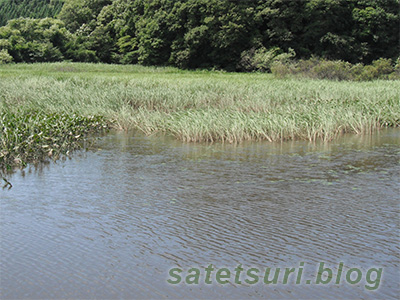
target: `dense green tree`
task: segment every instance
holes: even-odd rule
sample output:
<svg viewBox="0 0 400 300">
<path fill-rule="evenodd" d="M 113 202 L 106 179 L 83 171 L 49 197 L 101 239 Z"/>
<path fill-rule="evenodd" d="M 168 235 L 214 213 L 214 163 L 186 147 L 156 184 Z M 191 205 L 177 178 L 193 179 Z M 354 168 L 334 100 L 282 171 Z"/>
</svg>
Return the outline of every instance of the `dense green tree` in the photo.
<svg viewBox="0 0 400 300">
<path fill-rule="evenodd" d="M 111 4 L 112 0 L 66 0 L 64 5 L 58 17 L 66 24 L 67 29 L 75 35 L 75 39 L 69 52 L 69 54 L 73 59 L 85 57 L 84 61 L 96 61 L 111 62 L 111 58 L 112 50 L 115 46 L 114 40 L 109 37 L 106 29 L 107 25 L 97 20 L 104 18 L 104 14 L 101 14 L 102 10 L 106 10 L 107 5 Z M 106 20 L 109 22 L 112 20 L 108 19 Z"/>
<path fill-rule="evenodd" d="M 65 0 L 65 3 L 58 17 L 65 23 L 67 28 L 73 33 L 80 29 L 85 29 L 89 28 L 91 33 L 95 29 L 98 15 L 104 7 L 112 3 L 112 0 Z"/>
<path fill-rule="evenodd" d="M 343 59 L 349 61 L 355 61 L 358 57 L 362 57 L 362 47 L 355 48 L 355 41 L 351 34 L 351 29 L 354 25 L 352 18 L 352 10 L 354 5 L 351 1 L 343 0 L 328 1 L 326 0 L 311 0 L 305 3 L 304 15 L 306 19 L 306 24 L 302 36 L 303 41 L 302 46 L 303 48 L 298 51 L 300 55 L 304 54 L 305 57 L 317 53 L 321 56 L 333 59 Z"/>
<path fill-rule="evenodd" d="M 292 47 L 298 53 L 302 55 L 307 54 L 309 45 L 304 44 L 303 36 L 306 29 L 305 27 L 307 23 L 306 8 L 307 2 L 305 1 L 268 0 L 257 1 L 257 6 L 255 12 L 256 27 L 260 34 L 259 41 L 265 48 L 278 47 L 286 50 Z"/>
<path fill-rule="evenodd" d="M 369 62 L 380 57 L 394 58 L 399 57 L 400 53 L 400 4 L 398 0 L 356 0 L 352 12 L 352 20 L 354 20 L 354 26 L 352 26 L 350 36 L 354 39 L 355 47 L 364 50 L 361 54 L 363 61 Z"/>
<path fill-rule="evenodd" d="M 125 63 L 138 63 L 148 65 L 173 65 L 185 68 L 221 68 L 229 70 L 242 69 L 268 70 L 275 56 L 285 52 L 300 59 L 315 56 L 331 59 L 339 59 L 355 63 L 359 62 L 368 63 L 381 57 L 396 59 L 399 55 L 399 31 L 400 25 L 399 0 L 307 0 L 299 1 L 277 0 L 67 0 L 58 16 L 65 25 L 68 36 L 67 42 L 58 44 L 49 43 L 59 50 L 64 58 L 79 61 L 95 61 Z M 12 34 L 7 40 L 7 49 L 3 46 L 13 57 L 15 61 L 24 61 L 28 58 L 20 56 L 31 47 L 33 52 L 43 54 L 30 56 L 32 61 L 44 59 L 46 44 L 41 36 L 34 33 L 29 42 L 24 40 L 25 34 Z M 0 11 L 6 9 L 6 16 L 17 16 L 16 7 L 21 14 L 46 14 L 54 13 L 49 6 L 55 1 L 0 0 Z M 47 5 L 38 5 L 38 10 L 32 10 L 30 6 L 21 7 L 9 3 L 20 3 L 47 3 Z M 15 30 L 15 25 L 3 30 Z M 50 49 L 49 56 L 57 57 Z"/>
<path fill-rule="evenodd" d="M 63 51 L 64 53 L 66 50 L 66 45 L 68 42 L 71 34 L 67 31 L 62 21 L 50 18 L 39 19 L 19 18 L 18 19 L 10 20 L 6 26 L 0 27 L 0 50 L 6 50 L 13 58 L 15 62 L 35 62 L 56 61 L 60 61 L 64 59 Z"/>
<path fill-rule="evenodd" d="M 253 15 L 254 11 L 247 3 L 238 1 L 220 0 L 200 0 L 202 1 L 188 0 L 179 7 L 175 5 L 176 12 L 179 18 L 171 19 L 175 21 L 170 27 L 176 26 L 177 30 L 172 34 L 176 37 L 173 41 L 170 62 L 180 66 L 193 68 L 214 66 L 214 67 L 231 69 L 235 68 L 237 62 L 240 57 L 241 52 L 251 46 L 256 33 Z"/>
<path fill-rule="evenodd" d="M 224 0 L 203 0 L 173 1 L 169 0 L 137 1 L 116 0 L 107 9 L 112 13 L 112 26 L 107 29 L 117 46 L 117 54 L 122 62 L 149 64 L 173 64 L 182 67 L 211 67 L 234 68 L 241 52 L 252 44 L 252 28 L 254 28 L 253 9 L 247 9 L 248 4 L 240 2 Z"/>
<path fill-rule="evenodd" d="M 242 1 L 236 0 L 183 0 L 179 1 L 165 0 L 142 1 L 115 0 L 107 8 L 111 20 L 108 24 L 101 22 L 102 29 L 106 28 L 108 41 L 115 43 L 114 56 L 119 58 L 120 63 L 164 64 L 168 63 L 182 67 L 194 68 L 201 67 L 214 67 L 232 69 L 237 66 L 243 51 L 254 49 L 254 53 L 277 47 L 283 51 L 294 50 L 298 58 L 307 58 L 314 55 L 332 59 L 341 59 L 352 62 L 368 62 L 380 57 L 398 57 L 399 31 L 399 6 L 397 0 L 380 1 L 368 0 L 309 0 L 303 1 L 269 0 Z"/>
</svg>

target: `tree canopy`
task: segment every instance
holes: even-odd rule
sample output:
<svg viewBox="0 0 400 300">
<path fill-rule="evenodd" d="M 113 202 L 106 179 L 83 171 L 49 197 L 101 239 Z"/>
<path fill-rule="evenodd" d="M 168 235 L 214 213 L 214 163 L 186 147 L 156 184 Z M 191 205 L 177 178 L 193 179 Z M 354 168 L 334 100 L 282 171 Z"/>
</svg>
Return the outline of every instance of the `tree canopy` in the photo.
<svg viewBox="0 0 400 300">
<path fill-rule="evenodd" d="M 315 56 L 331 59 L 339 59 L 354 63 L 362 62 L 367 63 L 379 58 L 397 58 L 400 52 L 399 45 L 399 33 L 400 21 L 398 0 L 310 0 L 298 1 L 276 0 L 104 0 L 66 0 L 58 16 L 59 21 L 52 20 L 66 43 L 52 44 L 62 55 L 52 55 L 50 59 L 70 59 L 78 61 L 97 61 L 119 63 L 138 63 L 148 65 L 173 65 L 183 68 L 220 68 L 237 71 L 244 54 L 263 53 L 264 49 L 279 49 L 276 51 L 295 53 L 297 58 L 307 58 Z M 17 28 L 17 24 L 33 22 L 40 28 L 41 21 L 21 21 L 11 21 L 1 30 L 10 34 L 2 39 L 10 39 L 8 51 L 16 61 L 27 61 L 27 56 L 11 49 L 16 42 L 28 43 L 24 32 Z M 37 1 L 51 4 L 53 1 Z M 50 40 L 39 43 L 54 43 Z"/>
</svg>

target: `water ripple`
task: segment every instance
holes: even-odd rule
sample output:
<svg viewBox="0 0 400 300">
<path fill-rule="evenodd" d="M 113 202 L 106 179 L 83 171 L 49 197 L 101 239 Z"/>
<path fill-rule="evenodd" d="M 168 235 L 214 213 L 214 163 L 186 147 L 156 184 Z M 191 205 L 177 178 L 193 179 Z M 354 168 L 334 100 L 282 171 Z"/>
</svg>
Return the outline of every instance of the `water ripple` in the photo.
<svg viewBox="0 0 400 300">
<path fill-rule="evenodd" d="M 186 145 L 167 139 L 156 139 L 118 134 L 100 140 L 101 151 L 85 154 L 76 159 L 52 165 L 44 171 L 12 176 L 14 188 L 9 191 L 0 191 L 1 205 L 1 289 L 1 299 L 18 298 L 126 298 L 249 298 L 345 298 L 382 299 L 395 298 L 399 291 L 399 193 L 399 133 L 390 132 L 375 137 L 345 140 L 329 144 L 311 145 L 303 142 L 246 144 L 238 146 L 226 145 Z M 239 264 L 260 267 L 296 267 L 302 261 L 309 266 L 310 278 L 316 277 L 312 272 L 320 261 L 335 266 L 342 260 L 347 267 L 385 267 L 385 278 L 378 294 L 368 292 L 363 286 L 340 285 L 318 286 L 297 285 L 255 286 L 231 284 L 223 287 L 217 285 L 173 286 L 166 283 L 169 268 L 176 266 L 186 269 L 213 265 L 234 268 Z"/>
</svg>

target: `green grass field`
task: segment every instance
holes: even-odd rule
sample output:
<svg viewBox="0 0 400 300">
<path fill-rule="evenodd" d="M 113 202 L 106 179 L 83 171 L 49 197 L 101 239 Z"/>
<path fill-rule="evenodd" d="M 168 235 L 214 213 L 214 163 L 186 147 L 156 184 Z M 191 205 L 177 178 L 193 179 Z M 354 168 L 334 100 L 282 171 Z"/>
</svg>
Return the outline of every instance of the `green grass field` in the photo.
<svg viewBox="0 0 400 300">
<path fill-rule="evenodd" d="M 45 116 L 51 114 L 85 117 L 100 116 L 117 128 L 128 130 L 139 130 L 147 134 L 168 134 L 184 141 L 194 142 L 217 141 L 233 143 L 249 140 L 261 140 L 276 141 L 294 139 L 304 139 L 312 141 L 318 139 L 328 141 L 345 132 L 362 134 L 371 132 L 384 126 L 400 126 L 400 81 L 342 82 L 322 80 L 300 79 L 275 79 L 272 74 L 252 73 L 230 73 L 214 71 L 184 71 L 173 68 L 73 63 L 55 63 L 51 64 L 13 64 L 0 66 L 0 114 L 22 116 L 33 112 Z M 3 130 L 10 126 L 3 122 Z"/>
</svg>

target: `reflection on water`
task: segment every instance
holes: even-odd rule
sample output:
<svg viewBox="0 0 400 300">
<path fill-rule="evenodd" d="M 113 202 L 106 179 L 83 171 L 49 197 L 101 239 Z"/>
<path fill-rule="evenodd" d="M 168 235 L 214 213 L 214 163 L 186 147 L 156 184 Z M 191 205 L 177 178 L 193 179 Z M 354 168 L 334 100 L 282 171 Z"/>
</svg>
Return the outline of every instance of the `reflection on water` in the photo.
<svg viewBox="0 0 400 300">
<path fill-rule="evenodd" d="M 10 177 L 14 187 L 10 190 L 0 190 L 1 208 L 1 254 L 0 259 L 1 299 L 18 298 L 87 298 L 246 298 L 250 296 L 261 298 L 395 298 L 399 293 L 399 183 L 400 135 L 398 129 L 391 129 L 369 136 L 347 136 L 330 144 L 299 142 L 271 143 L 247 143 L 236 145 L 183 144 L 169 138 L 152 138 L 120 133 L 112 134 L 100 140 L 97 151 L 75 155 L 74 159 L 14 174 Z M 205 267 L 210 264 L 234 269 L 239 264 L 249 267 L 296 267 L 304 261 L 311 278 L 319 261 L 334 267 L 341 261 L 348 267 L 359 267 L 365 270 L 374 266 L 384 268 L 380 289 L 374 292 L 366 291 L 364 284 L 318 285 L 292 284 L 264 285 L 184 285 L 172 286 L 167 283 L 169 269 L 177 265 L 186 271 L 191 267 Z"/>
</svg>

